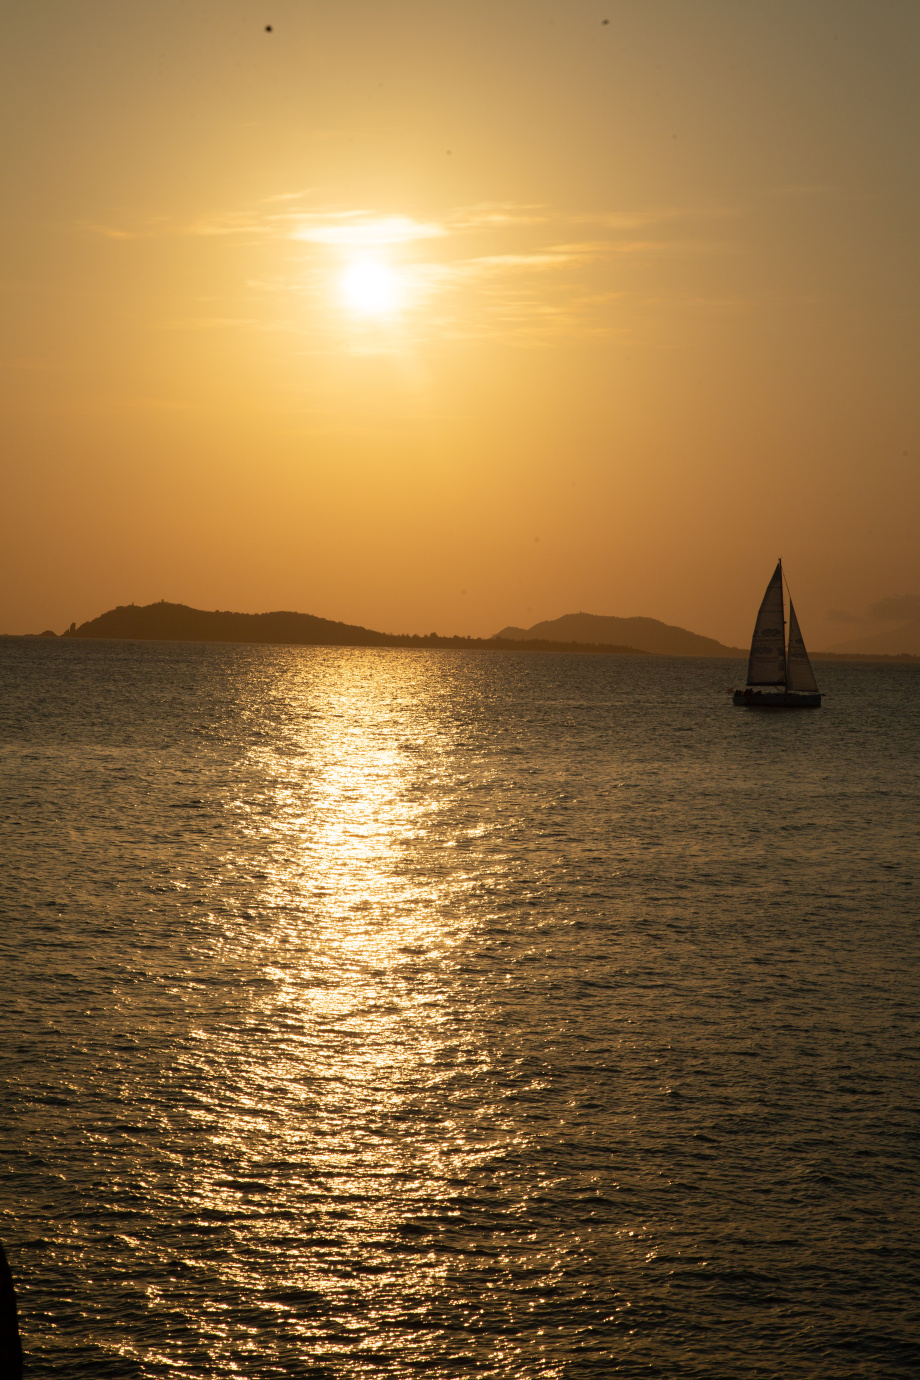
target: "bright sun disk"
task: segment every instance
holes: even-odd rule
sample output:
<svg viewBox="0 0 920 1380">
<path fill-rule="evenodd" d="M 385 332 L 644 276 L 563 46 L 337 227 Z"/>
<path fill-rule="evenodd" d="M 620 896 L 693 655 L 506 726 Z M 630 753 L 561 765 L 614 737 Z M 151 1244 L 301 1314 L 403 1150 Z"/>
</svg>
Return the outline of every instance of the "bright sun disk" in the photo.
<svg viewBox="0 0 920 1380">
<path fill-rule="evenodd" d="M 346 303 L 351 309 L 364 315 L 381 316 L 394 312 L 399 304 L 399 286 L 397 276 L 391 268 L 380 262 L 363 260 L 352 264 L 344 271 L 341 280 L 341 290 Z"/>
</svg>

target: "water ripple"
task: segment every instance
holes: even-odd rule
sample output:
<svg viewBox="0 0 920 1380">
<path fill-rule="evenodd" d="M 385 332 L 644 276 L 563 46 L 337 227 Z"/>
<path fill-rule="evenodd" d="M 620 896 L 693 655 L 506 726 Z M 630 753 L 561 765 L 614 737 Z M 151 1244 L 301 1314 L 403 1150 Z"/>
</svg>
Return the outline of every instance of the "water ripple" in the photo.
<svg viewBox="0 0 920 1380">
<path fill-rule="evenodd" d="M 916 668 L 828 667 L 828 706 L 816 715 L 757 715 L 731 710 L 724 663 L 398 651 L 8 641 L 0 646 L 5 871 L 2 875 L 6 1195 L 1 1228 L 18 1282 L 30 1375 L 51 1377 L 396 1376 L 808 1378 L 915 1376 L 920 1370 L 917 1294 L 918 1015 L 916 1002 L 920 711 Z"/>
</svg>

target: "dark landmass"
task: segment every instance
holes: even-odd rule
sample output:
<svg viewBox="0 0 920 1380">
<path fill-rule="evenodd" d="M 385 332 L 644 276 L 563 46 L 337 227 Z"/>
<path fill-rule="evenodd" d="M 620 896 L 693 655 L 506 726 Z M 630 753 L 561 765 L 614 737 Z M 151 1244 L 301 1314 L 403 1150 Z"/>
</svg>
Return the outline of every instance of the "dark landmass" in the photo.
<svg viewBox="0 0 920 1380">
<path fill-rule="evenodd" d="M 747 652 L 651 619 L 621 619 L 587 615 L 572 615 L 525 630 L 510 627 L 491 638 L 386 633 L 305 614 L 286 611 L 255 614 L 200 610 L 163 601 L 145 606 L 120 606 L 78 626 L 74 624 L 59 637 L 65 639 L 155 640 L 319 646 L 347 646 L 591 654 L 627 656 L 696 656 L 747 659 Z M 653 635 L 639 637 L 643 643 L 657 639 L 667 650 L 641 645 L 529 635 L 562 625 L 573 631 L 592 630 L 596 624 L 649 625 Z M 885 662 L 920 663 L 920 657 L 911 653 L 855 652 L 812 652 L 812 661 Z M 0 634 L 0 641 L 17 636 L 58 639 L 52 630 L 36 634 Z M 660 636 L 657 629 L 680 638 Z"/>
<path fill-rule="evenodd" d="M 746 650 L 727 646 L 715 640 L 651 618 L 603 616 L 584 613 L 575 613 L 538 623 L 528 629 L 507 626 L 496 635 L 500 639 L 522 641 L 536 639 L 558 642 L 596 643 L 621 642 L 648 653 L 675 656 L 737 657 L 748 655 Z"/>
<path fill-rule="evenodd" d="M 624 645 L 550 642 L 544 639 L 512 640 L 500 638 L 480 638 L 388 634 L 311 615 L 285 611 L 255 614 L 200 610 L 164 601 L 146 606 L 120 606 L 61 634 L 62 638 L 223 642 L 322 646 L 411 647 L 454 649 L 569 652 L 635 656 L 647 655 L 640 649 Z"/>
<path fill-rule="evenodd" d="M 682 628 L 645 617 L 625 618 L 579 613 L 537 623 L 527 630 L 511 626 L 501 630 L 495 640 L 523 642 L 534 638 L 554 642 L 570 639 L 575 643 L 621 636 L 631 646 L 648 654 L 670 656 L 697 656 L 747 659 L 749 649 L 732 647 Z M 920 645 L 920 619 L 900 631 L 913 631 L 914 637 L 905 639 L 910 650 L 892 651 L 881 639 L 870 639 L 859 649 L 847 650 L 848 643 L 829 652 L 809 652 L 812 660 L 868 661 L 875 662 L 910 662 L 920 660 L 912 644 Z M 872 650 L 877 640 L 878 650 Z"/>
</svg>

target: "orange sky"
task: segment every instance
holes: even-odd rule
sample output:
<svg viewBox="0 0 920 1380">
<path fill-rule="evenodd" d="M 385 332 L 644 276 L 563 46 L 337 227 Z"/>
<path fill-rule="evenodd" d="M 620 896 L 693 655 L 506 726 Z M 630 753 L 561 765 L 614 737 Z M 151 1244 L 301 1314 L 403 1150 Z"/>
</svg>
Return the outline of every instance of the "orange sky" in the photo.
<svg viewBox="0 0 920 1380">
<path fill-rule="evenodd" d="M 656 617 L 742 644 L 777 555 L 782 554 L 807 641 L 816 648 L 853 634 L 827 615 L 920 589 L 918 371 L 920 7 L 911 3 L 546 0 L 349 0 L 156 0 L 9 0 L 3 15 L 3 447 L 0 478 L 0 631 L 59 630 L 120 603 L 166 600 L 249 611 L 290 608 L 393 631 L 484 633 L 573 611 Z"/>
</svg>

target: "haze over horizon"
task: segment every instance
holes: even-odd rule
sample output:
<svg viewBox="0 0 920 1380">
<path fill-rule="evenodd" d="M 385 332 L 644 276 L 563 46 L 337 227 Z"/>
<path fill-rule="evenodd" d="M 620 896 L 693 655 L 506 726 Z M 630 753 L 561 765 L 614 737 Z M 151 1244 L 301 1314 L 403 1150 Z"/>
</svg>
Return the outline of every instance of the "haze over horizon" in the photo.
<svg viewBox="0 0 920 1380">
<path fill-rule="evenodd" d="M 53 8 L 12 0 L 4 20 L 4 460 L 0 477 L 0 632 L 56 631 L 123 603 L 165 600 L 251 613 L 286 608 L 382 630 L 484 635 L 576 612 L 655 618 L 742 647 L 776 557 L 782 554 L 808 646 L 821 649 L 882 628 L 893 608 L 919 608 L 917 349 L 919 10 L 901 0 L 736 7 L 725 0 L 615 4 L 361 2 L 348 6 L 204 0 L 133 8 L 102 0 Z"/>
</svg>

